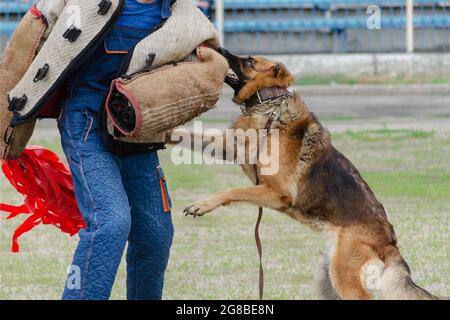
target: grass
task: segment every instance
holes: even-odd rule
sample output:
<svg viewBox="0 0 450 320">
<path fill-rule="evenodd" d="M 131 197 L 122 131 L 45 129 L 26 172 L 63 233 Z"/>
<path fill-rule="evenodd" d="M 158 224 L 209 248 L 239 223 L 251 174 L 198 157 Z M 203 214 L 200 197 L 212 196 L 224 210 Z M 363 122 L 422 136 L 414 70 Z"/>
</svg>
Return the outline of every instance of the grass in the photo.
<svg viewBox="0 0 450 320">
<path fill-rule="evenodd" d="M 356 131 L 348 130 L 343 134 L 335 134 L 334 137 L 335 139 L 343 135 L 351 138 L 352 139 L 367 142 L 383 141 L 384 140 L 399 141 L 412 138 L 416 139 L 433 137 L 434 133 L 426 131 L 420 130 L 393 129 L 383 128 L 381 129 L 366 130 L 362 130 Z"/>
<path fill-rule="evenodd" d="M 383 129 L 341 133 L 333 136 L 334 145 L 355 164 L 385 207 L 396 232 L 401 251 L 411 267 L 415 281 L 435 294 L 445 296 L 450 294 L 449 246 L 450 188 L 450 140 L 436 135 L 430 132 Z M 253 235 L 257 209 L 250 206 L 233 206 L 221 208 L 200 218 L 194 219 L 182 216 L 182 210 L 185 206 L 214 192 L 227 187 L 249 185 L 248 181 L 239 168 L 231 165 L 218 166 L 188 165 L 176 166 L 170 162 L 170 149 L 159 154 L 168 179 L 173 203 L 173 217 L 175 228 L 175 236 L 166 277 L 164 299 L 257 299 L 258 261 Z M 39 226 L 21 238 L 21 252 L 17 254 L 10 253 L 10 239 L 14 229 L 21 223 L 20 218 L 9 221 L 0 221 L 0 299 L 59 299 L 68 266 L 77 241 L 77 236 L 71 238 L 51 226 Z M 312 283 L 313 277 L 323 244 L 319 236 L 307 228 L 274 211 L 266 209 L 261 228 L 261 235 L 263 243 L 266 284 L 265 297 L 269 299 L 317 299 Z M 22 197 L 1 177 L 1 202 L 20 203 Z M 113 299 L 123 299 L 125 295 L 125 263 L 121 263 L 112 295 Z M 34 141 L 47 146 L 61 154 L 59 143 L 56 139 L 47 140 L 42 138 Z"/>
<path fill-rule="evenodd" d="M 398 74 L 394 75 L 388 75 L 384 74 L 380 75 L 360 75 L 356 76 L 339 74 L 333 75 L 298 75 L 295 80 L 295 84 L 304 86 L 307 85 L 319 85 L 342 84 L 350 85 L 363 84 L 440 84 L 445 84 L 450 83 L 450 77 L 444 76 L 429 76 L 423 75 L 419 76 Z"/>
</svg>

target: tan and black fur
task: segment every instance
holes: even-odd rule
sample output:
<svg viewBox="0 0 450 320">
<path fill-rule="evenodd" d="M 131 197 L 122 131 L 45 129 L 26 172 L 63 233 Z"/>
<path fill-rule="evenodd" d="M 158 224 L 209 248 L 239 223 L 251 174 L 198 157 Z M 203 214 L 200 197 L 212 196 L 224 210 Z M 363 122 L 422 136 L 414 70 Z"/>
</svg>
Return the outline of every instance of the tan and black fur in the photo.
<svg viewBox="0 0 450 320">
<path fill-rule="evenodd" d="M 434 299 L 436 298 L 412 282 L 408 266 L 399 252 L 393 227 L 388 221 L 383 205 L 378 200 L 353 164 L 332 145 L 330 135 L 309 110 L 297 93 L 288 100 L 280 120 L 273 122 L 271 128 L 279 130 L 280 147 L 279 171 L 273 175 L 259 175 L 259 185 L 227 189 L 189 206 L 184 210 L 187 215 L 200 216 L 221 206 L 234 203 L 245 202 L 274 209 L 284 213 L 301 223 L 308 225 L 322 234 L 326 243 L 326 249 L 316 278 L 320 297 L 324 299 L 369 299 L 373 293 L 366 286 L 365 272 L 372 266 L 380 269 L 381 295 L 383 299 Z M 266 87 L 287 87 L 292 84 L 293 78 L 285 66 L 261 57 L 237 57 L 222 49 L 222 53 L 226 58 L 237 77 L 225 79 L 235 90 L 233 101 L 240 104 L 250 98 L 256 91 Z M 236 119 L 232 128 L 261 130 L 267 122 L 267 116 L 255 114 L 248 116 L 242 115 Z M 255 175 L 251 164 L 242 165 L 245 174 L 255 183 Z M 228 141 L 223 146 L 234 144 Z"/>
</svg>

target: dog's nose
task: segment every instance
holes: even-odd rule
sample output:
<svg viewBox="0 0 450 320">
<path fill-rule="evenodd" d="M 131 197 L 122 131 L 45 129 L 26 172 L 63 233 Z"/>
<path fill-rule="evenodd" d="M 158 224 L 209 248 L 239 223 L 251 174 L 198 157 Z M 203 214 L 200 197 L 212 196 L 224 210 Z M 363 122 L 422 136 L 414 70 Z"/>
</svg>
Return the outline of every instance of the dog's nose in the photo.
<svg viewBox="0 0 450 320">
<path fill-rule="evenodd" d="M 217 50 L 217 52 L 224 56 L 224 57 L 232 55 L 231 54 L 231 53 L 222 47 L 219 47 Z"/>
</svg>

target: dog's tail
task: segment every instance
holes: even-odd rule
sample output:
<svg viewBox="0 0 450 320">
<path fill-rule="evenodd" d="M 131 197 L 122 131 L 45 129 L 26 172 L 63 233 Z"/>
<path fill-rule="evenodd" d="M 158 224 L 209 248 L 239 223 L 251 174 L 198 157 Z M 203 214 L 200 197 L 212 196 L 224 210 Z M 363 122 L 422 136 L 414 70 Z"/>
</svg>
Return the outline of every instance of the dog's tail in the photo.
<svg viewBox="0 0 450 320">
<path fill-rule="evenodd" d="M 385 266 L 381 278 L 381 294 L 383 299 L 392 300 L 437 300 L 438 298 L 420 287 L 413 282 L 410 275 L 410 271 L 409 267 L 404 259 L 400 254 L 396 247 L 390 247 L 385 260 Z"/>
</svg>

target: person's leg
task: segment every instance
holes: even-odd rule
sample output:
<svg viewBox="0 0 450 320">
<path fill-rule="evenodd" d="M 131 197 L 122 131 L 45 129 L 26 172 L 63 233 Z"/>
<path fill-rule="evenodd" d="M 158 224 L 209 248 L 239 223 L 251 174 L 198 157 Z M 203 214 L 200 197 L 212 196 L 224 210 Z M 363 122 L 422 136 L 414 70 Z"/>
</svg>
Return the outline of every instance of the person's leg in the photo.
<svg viewBox="0 0 450 320">
<path fill-rule="evenodd" d="M 69 273 L 62 299 L 109 299 L 114 280 L 129 233 L 131 222 L 130 209 L 123 185 L 117 159 L 106 150 L 97 133 L 95 116 L 86 111 L 78 110 L 64 111 L 59 123 L 62 145 L 72 173 L 77 202 L 87 227 L 79 232 L 80 238 Z"/>
<path fill-rule="evenodd" d="M 161 299 L 164 280 L 164 273 L 168 264 L 169 254 L 173 236 L 173 228 L 170 209 L 170 200 L 164 175 L 160 167 L 157 152 L 125 157 L 121 159 L 122 177 L 131 207 L 132 222 L 130 234 L 128 241 L 127 262 L 127 299 Z"/>
</svg>

